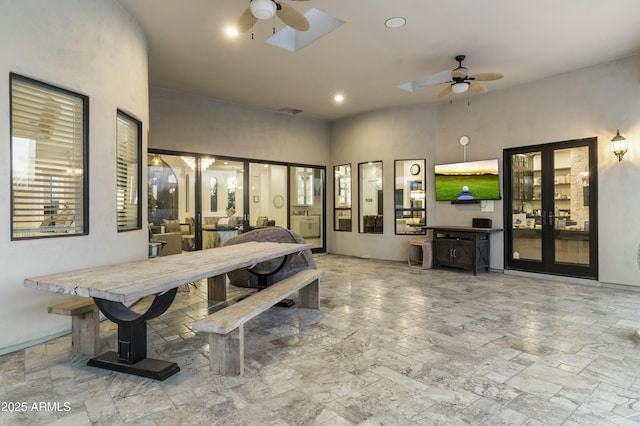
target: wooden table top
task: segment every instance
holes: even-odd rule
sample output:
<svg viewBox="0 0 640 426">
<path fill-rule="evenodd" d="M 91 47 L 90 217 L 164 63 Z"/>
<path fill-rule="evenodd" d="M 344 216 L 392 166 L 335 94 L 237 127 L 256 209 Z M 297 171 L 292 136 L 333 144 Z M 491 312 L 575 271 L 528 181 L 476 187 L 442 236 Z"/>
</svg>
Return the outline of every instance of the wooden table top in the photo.
<svg viewBox="0 0 640 426">
<path fill-rule="evenodd" d="M 124 302 L 133 301 L 149 295 L 161 293 L 184 284 L 202 279 L 220 275 L 224 273 L 301 251 L 312 246 L 311 244 L 280 243 L 270 242 L 249 242 L 245 243 L 200 251 L 188 252 L 180 254 L 76 270 L 24 279 L 24 286 L 64 294 L 71 294 L 87 297 L 95 297 L 113 301 Z"/>
</svg>

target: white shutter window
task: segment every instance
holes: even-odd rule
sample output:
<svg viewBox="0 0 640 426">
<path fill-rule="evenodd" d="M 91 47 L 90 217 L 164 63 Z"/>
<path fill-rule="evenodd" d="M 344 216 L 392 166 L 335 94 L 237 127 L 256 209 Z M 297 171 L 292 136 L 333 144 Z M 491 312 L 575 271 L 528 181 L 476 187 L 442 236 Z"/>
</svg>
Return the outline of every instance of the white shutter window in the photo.
<svg viewBox="0 0 640 426">
<path fill-rule="evenodd" d="M 87 143 L 88 97 L 17 75 L 11 73 L 11 165 L 12 185 L 11 200 L 12 222 L 12 239 L 55 237 L 88 233 L 87 214 Z"/>
<path fill-rule="evenodd" d="M 139 198 L 141 179 L 141 123 L 123 112 L 118 111 L 117 118 L 117 190 L 116 199 L 117 227 L 118 231 L 141 229 L 141 206 Z"/>
</svg>

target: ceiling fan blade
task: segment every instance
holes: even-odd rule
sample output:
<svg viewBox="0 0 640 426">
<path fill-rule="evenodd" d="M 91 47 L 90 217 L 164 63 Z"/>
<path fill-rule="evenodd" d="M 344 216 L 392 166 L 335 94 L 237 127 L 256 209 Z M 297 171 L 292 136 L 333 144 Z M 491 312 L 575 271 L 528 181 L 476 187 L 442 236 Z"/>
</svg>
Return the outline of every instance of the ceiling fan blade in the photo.
<svg viewBox="0 0 640 426">
<path fill-rule="evenodd" d="M 253 25 L 257 22 L 257 18 L 253 15 L 249 7 L 247 7 L 238 20 L 236 25 L 238 32 L 242 33 L 247 31 L 252 28 Z"/>
<path fill-rule="evenodd" d="M 488 88 L 484 85 L 476 82 L 471 82 L 470 85 L 469 89 L 471 92 L 479 94 L 488 92 Z"/>
<path fill-rule="evenodd" d="M 397 86 L 402 89 L 413 93 L 417 90 L 425 86 L 433 84 L 438 84 L 451 81 L 451 70 L 446 70 L 426 77 Z"/>
<path fill-rule="evenodd" d="M 452 70 L 451 73 L 451 77 L 454 78 L 459 78 L 464 79 L 468 77 L 469 76 L 465 73 L 461 71 L 457 70 Z"/>
<path fill-rule="evenodd" d="M 310 26 L 308 21 L 305 16 L 292 7 L 284 3 L 279 3 L 280 7 L 276 14 L 286 25 L 298 31 L 305 31 L 309 30 Z"/>
<path fill-rule="evenodd" d="M 502 79 L 504 77 L 502 74 L 496 73 L 479 73 L 481 74 L 476 74 L 471 76 L 471 78 L 477 81 L 490 81 Z"/>
<path fill-rule="evenodd" d="M 452 87 L 453 86 L 449 85 L 447 87 L 440 92 L 437 96 L 437 98 L 441 98 L 451 93 L 452 91 Z"/>
</svg>

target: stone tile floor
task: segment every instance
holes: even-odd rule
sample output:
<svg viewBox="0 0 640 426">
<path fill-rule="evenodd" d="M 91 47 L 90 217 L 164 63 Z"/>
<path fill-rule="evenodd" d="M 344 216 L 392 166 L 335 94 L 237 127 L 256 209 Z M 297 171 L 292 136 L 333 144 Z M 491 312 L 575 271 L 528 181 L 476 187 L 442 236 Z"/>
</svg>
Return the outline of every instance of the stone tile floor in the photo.
<svg viewBox="0 0 640 426">
<path fill-rule="evenodd" d="M 640 424 L 640 341 L 634 334 L 640 326 L 640 292 L 566 283 L 492 273 L 478 275 L 452 270 L 420 270 L 401 263 L 329 255 L 317 257 L 319 267 L 327 272 L 321 286 L 321 310 L 274 307 L 246 325 L 245 377 L 222 377 L 209 373 L 207 338 L 194 333 L 189 326 L 208 312 L 204 283 L 189 292 L 182 288 L 169 311 L 149 324 L 149 356 L 177 361 L 182 371 L 162 382 L 86 367 L 87 356 L 71 355 L 69 336 L 0 357 L 0 424 L 119 425 L 403 425 L 619 425 Z M 108 321 L 102 322 L 103 350 L 115 348 L 116 328 Z M 230 287 L 230 299 L 248 291 Z M 25 411 L 16 411 L 15 403 L 25 402 Z"/>
</svg>

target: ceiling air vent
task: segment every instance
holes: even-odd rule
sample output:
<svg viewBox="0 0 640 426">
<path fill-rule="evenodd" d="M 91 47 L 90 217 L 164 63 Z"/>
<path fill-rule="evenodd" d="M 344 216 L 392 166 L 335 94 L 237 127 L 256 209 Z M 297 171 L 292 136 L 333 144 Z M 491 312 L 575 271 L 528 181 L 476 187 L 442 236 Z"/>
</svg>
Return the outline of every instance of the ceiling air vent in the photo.
<svg viewBox="0 0 640 426">
<path fill-rule="evenodd" d="M 289 115 L 294 116 L 298 114 L 303 112 L 303 110 L 287 107 L 285 107 L 278 110 L 277 111 L 281 113 Z"/>
</svg>

